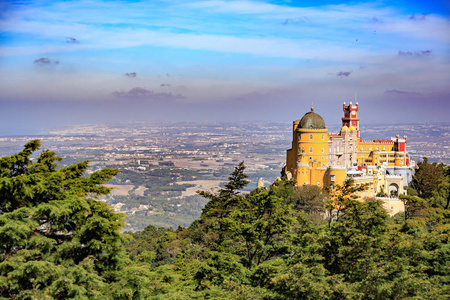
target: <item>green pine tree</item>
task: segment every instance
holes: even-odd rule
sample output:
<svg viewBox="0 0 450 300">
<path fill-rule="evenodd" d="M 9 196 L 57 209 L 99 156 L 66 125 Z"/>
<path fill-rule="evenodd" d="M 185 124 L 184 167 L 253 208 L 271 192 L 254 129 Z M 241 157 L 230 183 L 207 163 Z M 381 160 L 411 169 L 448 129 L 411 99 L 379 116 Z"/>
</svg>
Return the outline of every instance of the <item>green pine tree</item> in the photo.
<svg viewBox="0 0 450 300">
<path fill-rule="evenodd" d="M 39 139 L 26 144 L 21 152 L 0 158 L 0 250 L 0 297 L 16 299 L 60 299 L 75 298 L 79 299 L 126 298 L 141 294 L 139 285 L 131 285 L 132 280 L 145 271 L 135 270 L 131 273 L 123 268 L 130 262 L 121 246 L 122 238 L 120 231 L 123 224 L 123 215 L 116 213 L 106 204 L 95 199 L 99 196 L 108 194 L 111 189 L 102 185 L 120 171 L 106 168 L 85 177 L 88 165 L 87 161 L 60 169 L 57 163 L 63 159 L 50 150 L 44 150 L 34 161 L 29 156 L 41 146 Z M 126 289 L 126 296 L 120 292 Z"/>
</svg>

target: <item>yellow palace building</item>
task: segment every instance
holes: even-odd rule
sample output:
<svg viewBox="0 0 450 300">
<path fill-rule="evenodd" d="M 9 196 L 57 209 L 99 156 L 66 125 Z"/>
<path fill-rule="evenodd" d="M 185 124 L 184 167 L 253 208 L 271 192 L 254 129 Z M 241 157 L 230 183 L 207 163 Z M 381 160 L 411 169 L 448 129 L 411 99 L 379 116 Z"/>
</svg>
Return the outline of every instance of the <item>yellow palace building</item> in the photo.
<svg viewBox="0 0 450 300">
<path fill-rule="evenodd" d="M 395 196 L 407 193 L 403 188 L 412 180 L 414 165 L 406 151 L 407 136 L 401 138 L 397 136 L 388 140 L 382 140 L 364 141 L 360 136 L 358 112 L 359 108 L 358 102 L 354 105 L 350 102 L 349 106 L 344 103 L 343 108 L 342 128 L 338 134 L 329 134 L 323 119 L 319 114 L 315 113 L 313 107 L 299 120 L 293 121 L 293 133 L 292 148 L 287 151 L 286 165 L 283 169 L 283 173 L 294 178 L 299 186 L 307 184 L 323 187 L 341 184 L 347 179 L 352 178 L 356 185 L 367 184 L 368 188 L 363 192 L 358 193 L 360 198 L 369 197 L 374 197 L 379 193 Z"/>
</svg>

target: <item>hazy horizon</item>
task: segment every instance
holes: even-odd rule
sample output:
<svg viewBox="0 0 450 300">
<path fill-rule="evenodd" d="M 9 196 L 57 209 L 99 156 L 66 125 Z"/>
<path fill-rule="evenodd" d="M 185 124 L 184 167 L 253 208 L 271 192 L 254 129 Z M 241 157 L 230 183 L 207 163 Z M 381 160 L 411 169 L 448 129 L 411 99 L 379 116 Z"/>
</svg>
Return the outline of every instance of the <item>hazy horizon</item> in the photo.
<svg viewBox="0 0 450 300">
<path fill-rule="evenodd" d="M 385 1 L 230 1 L 210 0 L 188 1 L 163 1 L 4 1 L 0 5 L 0 135 L 33 134 L 49 128 L 73 124 L 138 121 L 245 121 L 260 120 L 288 122 L 301 118 L 313 106 L 328 124 L 338 123 L 342 115 L 342 102 L 359 101 L 361 124 L 447 122 L 450 109 L 450 84 L 449 52 L 450 31 L 449 4 L 445 1 L 397 1 L 393 4 Z"/>
<path fill-rule="evenodd" d="M 165 120 L 167 121 L 155 120 L 138 121 L 136 120 L 129 120 L 125 121 L 111 121 L 88 123 L 90 122 L 72 123 L 65 123 L 61 125 L 37 128 L 16 128 L 0 131 L 0 137 L 47 136 L 53 135 L 52 131 L 67 130 L 73 128 L 93 125 L 104 126 L 102 125 L 110 126 L 119 125 L 132 127 L 136 125 L 167 124 L 167 125 L 176 124 L 186 124 L 187 126 L 198 125 L 211 125 L 213 124 L 230 125 L 234 126 L 239 124 L 250 125 L 250 123 L 256 123 L 260 122 L 264 125 L 272 124 L 277 125 L 286 125 L 285 131 L 290 135 L 292 128 L 292 121 L 248 120 L 226 121 L 183 121 Z M 419 126 L 428 125 L 446 125 L 450 124 L 450 121 L 434 122 L 430 121 L 428 122 L 407 122 L 377 123 L 375 122 L 371 123 L 365 122 L 361 124 L 361 132 L 386 125 L 387 126 L 396 126 L 415 125 Z M 339 118 L 339 120 L 332 122 L 326 122 L 326 127 L 330 134 L 338 133 L 342 124 Z M 392 136 L 398 132 L 392 132 Z M 374 138 L 382 138 L 378 136 Z"/>
</svg>

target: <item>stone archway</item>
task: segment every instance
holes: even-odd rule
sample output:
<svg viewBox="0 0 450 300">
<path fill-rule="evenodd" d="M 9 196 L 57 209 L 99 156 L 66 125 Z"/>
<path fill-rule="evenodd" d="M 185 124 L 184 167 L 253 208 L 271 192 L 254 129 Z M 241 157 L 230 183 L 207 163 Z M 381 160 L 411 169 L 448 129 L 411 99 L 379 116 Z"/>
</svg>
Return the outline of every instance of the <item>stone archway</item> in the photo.
<svg viewBox="0 0 450 300">
<path fill-rule="evenodd" d="M 391 183 L 389 186 L 388 191 L 388 195 L 393 195 L 398 196 L 399 192 L 399 186 L 395 183 Z"/>
</svg>

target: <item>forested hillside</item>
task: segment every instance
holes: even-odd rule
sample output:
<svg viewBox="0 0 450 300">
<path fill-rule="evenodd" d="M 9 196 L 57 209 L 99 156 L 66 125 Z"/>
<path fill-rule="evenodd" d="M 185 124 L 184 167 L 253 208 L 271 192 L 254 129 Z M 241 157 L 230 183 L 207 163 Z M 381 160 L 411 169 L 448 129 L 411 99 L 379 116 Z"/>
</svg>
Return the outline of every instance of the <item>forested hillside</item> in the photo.
<svg viewBox="0 0 450 300">
<path fill-rule="evenodd" d="M 40 147 L 39 141 L 31 141 L 20 153 L 0 158 L 0 298 L 9 299 L 315 299 L 450 299 L 449 193 L 450 181 L 450 166 L 421 162 L 408 196 L 404 197 L 406 212 L 390 218 L 377 199 L 359 203 L 352 196 L 357 189 L 350 181 L 327 192 L 313 186 L 296 187 L 293 181 L 281 180 L 266 188 L 257 189 L 245 194 L 240 192 L 248 183 L 243 162 L 237 166 L 224 187 L 215 192 L 199 191 L 199 195 L 209 200 L 200 217 L 188 227 L 174 230 L 149 226 L 141 232 L 120 234 L 124 216 L 112 211 L 107 204 L 94 200 L 97 196 L 107 194 L 110 190 L 102 185 L 118 173 L 115 169 L 104 169 L 85 177 L 86 162 L 58 169 L 59 156 L 50 151 L 43 151 L 33 162 L 29 156 Z M 332 218 L 323 218 L 328 213 L 335 210 Z"/>
</svg>

